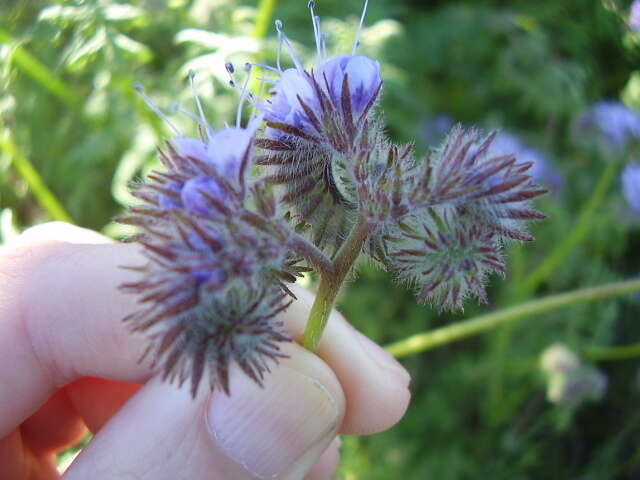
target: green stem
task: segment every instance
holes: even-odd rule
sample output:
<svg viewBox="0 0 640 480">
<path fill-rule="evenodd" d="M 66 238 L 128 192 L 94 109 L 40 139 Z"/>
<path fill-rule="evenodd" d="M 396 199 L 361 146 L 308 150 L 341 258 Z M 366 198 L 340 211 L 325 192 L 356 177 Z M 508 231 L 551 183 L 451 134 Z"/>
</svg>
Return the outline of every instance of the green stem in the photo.
<svg viewBox="0 0 640 480">
<path fill-rule="evenodd" d="M 253 37 L 257 39 L 261 39 L 265 37 L 271 23 L 271 21 L 277 0 L 259 0 L 256 22 L 254 26 Z"/>
<path fill-rule="evenodd" d="M 41 207 L 45 210 L 52 219 L 59 221 L 73 222 L 70 216 L 45 183 L 32 164 L 20 151 L 12 140 L 8 137 L 0 138 L 0 151 L 4 151 L 10 158 L 12 165 L 21 177 L 27 184 L 33 193 Z"/>
<path fill-rule="evenodd" d="M 316 246 L 305 238 L 295 232 L 291 232 L 290 235 L 289 245 L 295 252 L 303 256 L 307 261 L 316 271 L 321 277 L 327 277 L 333 275 L 334 266 L 332 261 Z"/>
<path fill-rule="evenodd" d="M 539 285 L 545 281 L 555 270 L 565 262 L 566 258 L 576 246 L 580 244 L 589 232 L 594 214 L 604 199 L 608 190 L 614 180 L 617 169 L 617 162 L 611 162 L 606 168 L 599 180 L 591 196 L 579 216 L 574 228 L 567 236 L 552 252 L 529 277 L 516 287 L 516 298 L 525 298 L 535 291 Z"/>
<path fill-rule="evenodd" d="M 49 70 L 48 68 L 21 46 L 17 45 L 12 48 L 10 60 L 21 70 L 59 99 L 70 107 L 74 107 L 79 105 L 79 99 L 68 86 Z M 4 30 L 0 29 L 0 43 L 6 43 L 8 44 L 13 42 L 11 35 Z"/>
<path fill-rule="evenodd" d="M 497 327 L 520 319 L 537 315 L 567 307 L 572 305 L 622 296 L 640 290 L 640 280 L 632 280 L 603 285 L 550 296 L 487 314 L 465 321 L 423 333 L 414 335 L 386 347 L 387 351 L 398 358 L 422 352 L 465 338 L 482 333 Z"/>
<path fill-rule="evenodd" d="M 632 359 L 640 356 L 640 343 L 637 343 L 628 345 L 609 347 L 589 347 L 584 350 L 584 356 L 590 360 L 597 362 L 604 361 L 614 361 Z"/>
<path fill-rule="evenodd" d="M 360 216 L 356 224 L 336 255 L 333 264 L 333 272 L 327 275 L 321 275 L 321 281 L 308 319 L 303 337 L 303 346 L 312 352 L 316 350 L 341 286 L 355 261 L 360 253 L 365 242 L 371 231 L 371 225 Z"/>
</svg>

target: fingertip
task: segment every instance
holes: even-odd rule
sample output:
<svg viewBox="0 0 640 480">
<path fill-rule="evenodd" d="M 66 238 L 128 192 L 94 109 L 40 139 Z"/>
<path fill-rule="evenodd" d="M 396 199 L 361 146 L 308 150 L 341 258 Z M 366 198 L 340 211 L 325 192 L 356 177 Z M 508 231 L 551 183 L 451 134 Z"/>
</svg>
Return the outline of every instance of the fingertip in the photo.
<svg viewBox="0 0 640 480">
<path fill-rule="evenodd" d="M 309 473 L 305 479 L 306 480 L 331 480 L 336 472 L 340 458 L 340 453 L 339 451 L 341 443 L 340 438 L 336 437 L 325 451 Z"/>
<path fill-rule="evenodd" d="M 22 246 L 47 243 L 97 244 L 112 243 L 112 240 L 92 230 L 76 226 L 65 222 L 56 221 L 36 225 L 26 229 L 19 235 L 10 241 L 6 246 L 13 246 L 18 245 Z"/>
<path fill-rule="evenodd" d="M 410 375 L 402 365 L 379 346 L 353 328 L 340 313 L 334 310 L 330 317 L 318 349 L 316 353 L 332 367 L 342 386 L 347 400 L 347 409 L 342 427 L 341 433 L 356 435 L 362 435 L 380 432 L 392 427 L 400 420 L 406 411 L 411 397 L 409 390 Z M 298 299 L 292 304 L 285 317 L 285 322 L 296 340 L 302 337 L 308 313 L 314 300 L 313 294 L 302 288 L 293 286 Z"/>
</svg>

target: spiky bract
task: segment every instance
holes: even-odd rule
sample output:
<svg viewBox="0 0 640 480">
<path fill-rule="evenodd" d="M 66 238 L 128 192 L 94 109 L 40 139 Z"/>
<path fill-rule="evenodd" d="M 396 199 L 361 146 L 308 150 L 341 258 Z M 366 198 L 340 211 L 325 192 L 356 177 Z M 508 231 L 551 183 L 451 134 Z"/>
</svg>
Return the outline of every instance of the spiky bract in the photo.
<svg viewBox="0 0 640 480">
<path fill-rule="evenodd" d="M 439 206 L 453 206 L 458 214 L 477 221 L 494 232 L 504 240 L 509 239 L 524 241 L 532 241 L 533 237 L 526 232 L 524 221 L 546 218 L 543 214 L 530 207 L 530 200 L 547 192 L 532 181 L 529 171 L 532 162 L 518 162 L 513 154 L 493 155 L 492 150 L 492 143 L 495 138 L 496 132 L 484 137 L 476 130 L 465 131 L 461 126 L 456 126 L 449 135 L 442 148 L 438 151 L 432 153 L 423 164 L 421 174 L 414 176 L 412 202 L 416 210 L 424 207 Z"/>
<path fill-rule="evenodd" d="M 236 363 L 244 373 L 261 386 L 264 373 L 269 370 L 269 361 L 277 363 L 278 359 L 285 357 L 277 344 L 290 340 L 277 316 L 281 312 L 287 308 L 291 301 L 283 292 L 276 289 L 253 290 L 237 286 L 229 289 L 224 296 L 203 296 L 199 298 L 197 308 L 186 309 L 181 313 L 173 312 L 151 327 L 140 317 L 131 319 L 134 330 L 147 330 L 151 342 L 144 355 L 153 355 L 153 364 L 160 366 L 163 378 L 171 382 L 176 381 L 180 386 L 188 379 L 191 385 L 191 394 L 195 396 L 202 378 L 208 379 L 211 388 L 218 387 L 229 395 L 229 369 L 232 363 Z"/>
</svg>

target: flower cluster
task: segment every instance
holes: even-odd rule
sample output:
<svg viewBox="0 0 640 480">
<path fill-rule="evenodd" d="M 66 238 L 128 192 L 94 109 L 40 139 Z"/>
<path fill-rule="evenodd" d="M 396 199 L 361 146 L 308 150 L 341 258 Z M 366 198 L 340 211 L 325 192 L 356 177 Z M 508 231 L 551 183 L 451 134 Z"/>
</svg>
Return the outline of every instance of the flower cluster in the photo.
<svg viewBox="0 0 640 480">
<path fill-rule="evenodd" d="M 328 57 L 314 2 L 309 2 L 318 54 L 315 67 L 304 69 L 278 21 L 276 27 L 282 46 L 289 51 L 295 68 L 281 69 L 279 53 L 276 67 L 259 66 L 277 75 L 270 98 L 262 101 L 242 88 L 235 126 L 216 131 L 206 122 L 197 96 L 198 116 L 187 114 L 197 120 L 204 138 L 184 137 L 141 91 L 149 106 L 170 124 L 177 134 L 160 154 L 164 170 L 151 173 L 146 183 L 133 184 L 133 193 L 140 201 L 122 221 L 137 226 L 148 263 L 134 268 L 142 277 L 121 287 L 139 297 L 140 309 L 126 319 L 133 330 L 147 333 L 150 343 L 148 353 L 170 381 L 189 382 L 194 396 L 202 379 L 208 377 L 210 386 L 229 393 L 229 367 L 233 363 L 260 385 L 264 374 L 282 355 L 278 344 L 289 339 L 277 315 L 295 298 L 286 285 L 313 267 L 330 286 L 330 297 L 322 300 L 321 312 L 328 313 L 339 288 L 361 250 L 416 288 L 419 300 L 431 302 L 439 309 L 460 308 L 470 294 L 487 301 L 484 283 L 489 272 L 504 274 L 505 268 L 500 252 L 506 241 L 532 241 L 524 222 L 545 217 L 530 206 L 531 200 L 546 191 L 533 183 L 530 171 L 537 161 L 531 154 L 520 160 L 500 146 L 495 133 L 485 136 L 476 130 L 454 126 L 441 146 L 419 159 L 411 145 L 397 145 L 387 139 L 377 106 L 383 86 L 380 63 L 357 52 L 358 34 L 351 53 Z M 239 125 L 244 100 L 251 99 L 257 112 L 245 129 Z M 235 88 L 234 65 L 226 64 Z"/>
<path fill-rule="evenodd" d="M 430 152 L 425 160 L 405 172 L 404 190 L 409 206 L 407 213 L 400 218 L 396 229 L 386 232 L 385 263 L 390 270 L 398 273 L 401 278 L 417 286 L 419 299 L 433 303 L 439 308 L 461 308 L 465 298 L 470 294 L 485 302 L 484 280 L 487 273 L 493 271 L 504 274 L 504 267 L 500 253 L 502 244 L 511 240 L 532 241 L 524 226 L 525 221 L 545 218 L 542 214 L 529 206 L 530 200 L 546 192 L 536 186 L 527 172 L 532 163 L 518 162 L 513 155 L 495 154 L 493 149 L 496 133 L 484 137 L 476 130 L 465 131 L 461 126 L 455 126 L 439 151 Z"/>
<path fill-rule="evenodd" d="M 357 205 L 354 198 L 344 190 L 350 179 L 351 160 L 356 154 L 361 138 L 370 135 L 374 123 L 374 111 L 382 86 L 380 65 L 376 60 L 355 53 L 356 43 L 352 55 L 342 55 L 326 58 L 324 40 L 319 19 L 314 13 L 314 2 L 310 2 L 317 50 L 317 64 L 308 71 L 303 68 L 284 33 L 280 22 L 276 22 L 279 36 L 291 55 L 296 68 L 281 70 L 278 58 L 278 79 L 271 98 L 260 106 L 265 116 L 266 128 L 264 136 L 256 143 L 265 152 L 259 159 L 259 163 L 270 167 L 268 181 L 278 186 L 281 204 L 290 207 L 292 216 L 300 226 L 308 226 L 314 243 L 330 251 L 336 251 L 353 224 Z"/>
<path fill-rule="evenodd" d="M 212 387 L 218 386 L 228 393 L 228 370 L 231 360 L 259 384 L 268 366 L 267 360 L 277 361 L 282 356 L 276 343 L 289 340 L 276 315 L 288 306 L 286 282 L 292 282 L 304 270 L 286 247 L 288 230 L 278 212 L 275 200 L 262 181 L 249 179 L 249 173 L 253 165 L 252 145 L 259 120 L 254 119 L 247 128 L 231 127 L 215 132 L 204 120 L 206 139 L 176 136 L 159 155 L 165 170 L 151 173 L 146 183 L 134 183 L 132 192 L 142 203 L 130 208 L 130 214 L 119 221 L 139 227 L 140 233 L 136 239 L 145 248 L 148 264 L 135 268 L 144 278 L 124 285 L 123 290 L 140 295 L 141 309 L 125 319 L 134 331 L 146 331 L 151 341 L 147 354 L 154 355 L 154 363 L 161 365 L 164 377 L 181 383 L 190 377 L 192 394 L 196 394 L 201 379 L 206 373 Z"/>
</svg>

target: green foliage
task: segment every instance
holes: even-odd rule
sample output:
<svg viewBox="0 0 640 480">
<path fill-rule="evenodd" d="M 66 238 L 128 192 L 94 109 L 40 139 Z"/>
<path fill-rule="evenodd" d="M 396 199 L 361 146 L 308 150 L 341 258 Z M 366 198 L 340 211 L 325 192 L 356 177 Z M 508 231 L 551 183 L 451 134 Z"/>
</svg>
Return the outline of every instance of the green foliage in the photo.
<svg viewBox="0 0 640 480">
<path fill-rule="evenodd" d="M 621 165 L 639 152 L 609 159 L 580 149 L 570 126 L 585 106 L 602 98 L 621 99 L 640 109 L 640 37 L 628 31 L 624 23 L 628 1 L 523 1 L 484 0 L 459 2 L 405 0 L 396 2 L 372 1 L 361 50 L 382 60 L 385 83 L 383 106 L 391 134 L 400 141 L 424 137 L 424 122 L 444 111 L 463 123 L 510 129 L 545 153 L 566 178 L 565 189 L 537 203 L 550 219 L 535 225 L 536 244 L 509 246 L 507 281 L 495 281 L 489 290 L 490 306 L 467 305 L 464 313 L 442 315 L 415 302 L 411 293 L 368 264 L 341 297 L 341 309 L 356 326 L 382 344 L 535 297 L 632 277 L 640 274 L 640 222 L 628 216 L 617 178 Z M 197 70 L 196 86 L 212 124 L 219 127 L 233 118 L 237 94 L 228 88 L 224 61 L 275 61 L 276 39 L 271 26 L 263 39 L 255 2 L 234 0 L 173 0 L 24 2 L 11 0 L 0 3 L 0 234 L 4 240 L 22 228 L 57 216 L 56 203 L 78 224 L 120 235 L 111 220 L 129 200 L 125 184 L 155 164 L 155 149 L 170 133 L 137 97 L 131 85 L 142 81 L 151 97 L 166 110 L 176 101 L 189 108 L 193 97 L 185 78 L 189 69 Z M 640 342 L 638 300 L 627 298 L 555 311 L 404 360 L 413 375 L 413 402 L 405 418 L 390 432 L 365 438 L 345 437 L 340 479 L 528 479 L 532 478 L 629 479 L 640 477 L 640 387 L 637 359 L 603 362 L 597 365 L 610 379 L 604 399 L 572 408 L 551 405 L 544 397 L 545 383 L 538 367 L 538 356 L 550 343 L 565 343 L 575 351 Z M 334 52 L 344 51 L 350 44 L 361 6 L 361 0 L 323 0 L 317 4 Z M 283 20 L 287 33 L 310 58 L 314 42 L 305 1 L 279 1 L 274 14 Z M 531 274 L 558 248 L 566 248 L 548 272 L 526 289 Z M 615 175 L 596 203 L 592 193 L 610 162 Z M 194 133 L 191 120 L 177 117 L 176 122 L 184 132 Z M 20 168 L 20 158 L 33 165 L 37 178 Z M 581 234 L 572 233 L 579 217 Z M 591 214 L 579 216 L 591 204 Z M 561 247 L 571 237 L 571 248 Z"/>
</svg>

